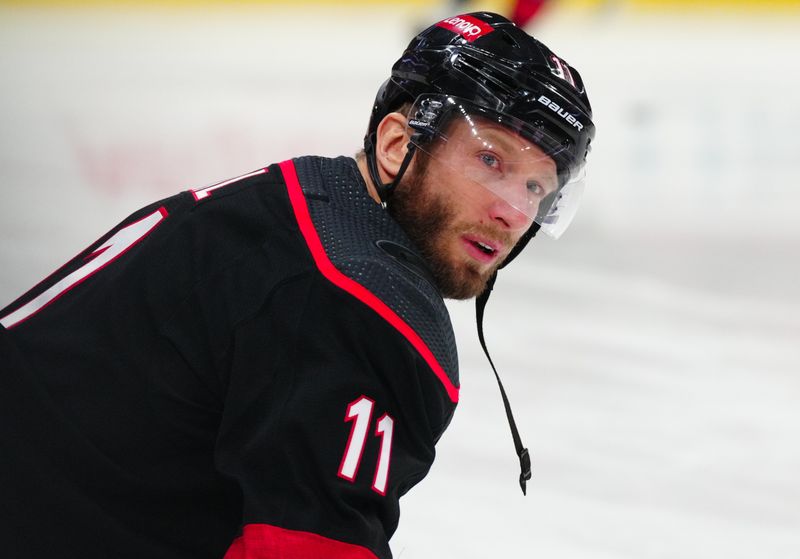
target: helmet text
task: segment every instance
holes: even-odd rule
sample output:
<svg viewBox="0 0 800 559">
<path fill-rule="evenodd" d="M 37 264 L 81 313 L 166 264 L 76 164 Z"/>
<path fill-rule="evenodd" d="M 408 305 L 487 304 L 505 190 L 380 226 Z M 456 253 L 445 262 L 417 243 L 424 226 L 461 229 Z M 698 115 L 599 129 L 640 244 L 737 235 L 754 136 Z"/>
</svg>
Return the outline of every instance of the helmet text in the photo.
<svg viewBox="0 0 800 559">
<path fill-rule="evenodd" d="M 575 117 L 544 95 L 542 95 L 537 99 L 540 103 L 546 106 L 555 112 L 573 126 L 579 131 L 583 129 L 583 124 L 576 119 Z"/>
</svg>

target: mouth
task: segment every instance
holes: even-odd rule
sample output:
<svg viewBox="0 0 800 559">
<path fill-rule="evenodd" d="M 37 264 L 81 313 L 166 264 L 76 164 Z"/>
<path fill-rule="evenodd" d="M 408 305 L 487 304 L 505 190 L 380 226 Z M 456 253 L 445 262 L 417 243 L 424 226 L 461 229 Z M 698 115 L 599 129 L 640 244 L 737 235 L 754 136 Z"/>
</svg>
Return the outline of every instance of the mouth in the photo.
<svg viewBox="0 0 800 559">
<path fill-rule="evenodd" d="M 484 238 L 480 238 L 473 236 L 463 236 L 462 240 L 466 248 L 469 255 L 476 260 L 483 263 L 491 263 L 497 259 L 502 248 L 500 244 Z"/>
</svg>

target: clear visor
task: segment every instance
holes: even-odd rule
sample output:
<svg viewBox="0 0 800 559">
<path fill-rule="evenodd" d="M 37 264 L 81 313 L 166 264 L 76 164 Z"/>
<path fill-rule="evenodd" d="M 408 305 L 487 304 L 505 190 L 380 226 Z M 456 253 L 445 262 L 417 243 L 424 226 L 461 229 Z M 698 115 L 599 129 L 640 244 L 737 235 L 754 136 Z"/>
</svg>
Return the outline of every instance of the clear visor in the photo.
<svg viewBox="0 0 800 559">
<path fill-rule="evenodd" d="M 426 96 L 418 98 L 409 114 L 408 133 L 416 147 L 467 181 L 465 187 L 477 185 L 488 191 L 539 225 L 542 231 L 554 238 L 558 238 L 570 224 L 576 212 L 584 187 L 584 168 L 575 164 L 574 158 L 560 142 L 541 130 L 533 130 L 523 122 L 512 117 L 484 113 L 471 107 L 469 103 L 452 97 Z"/>
</svg>

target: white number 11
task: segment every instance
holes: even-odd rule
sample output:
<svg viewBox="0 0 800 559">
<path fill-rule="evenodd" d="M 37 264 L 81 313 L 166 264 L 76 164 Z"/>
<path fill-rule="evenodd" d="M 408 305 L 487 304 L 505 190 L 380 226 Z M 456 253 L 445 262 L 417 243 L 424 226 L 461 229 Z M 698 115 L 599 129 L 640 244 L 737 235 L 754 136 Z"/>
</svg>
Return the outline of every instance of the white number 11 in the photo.
<svg viewBox="0 0 800 559">
<path fill-rule="evenodd" d="M 374 406 L 374 402 L 366 396 L 362 396 L 349 404 L 345 416 L 345 422 L 353 421 L 349 438 L 339 470 L 338 475 L 344 479 L 353 482 L 357 475 L 364 449 Z M 376 471 L 372 486 L 372 489 L 382 495 L 386 495 L 390 463 L 394 423 L 393 418 L 385 413 L 377 422 L 375 436 L 381 437 L 381 443 Z"/>
</svg>

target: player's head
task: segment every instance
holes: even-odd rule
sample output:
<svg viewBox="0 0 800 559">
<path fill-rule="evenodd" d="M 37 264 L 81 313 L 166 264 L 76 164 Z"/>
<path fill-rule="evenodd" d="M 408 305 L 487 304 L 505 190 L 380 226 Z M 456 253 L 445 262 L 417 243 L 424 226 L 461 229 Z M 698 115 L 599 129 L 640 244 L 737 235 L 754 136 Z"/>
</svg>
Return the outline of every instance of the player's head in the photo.
<svg viewBox="0 0 800 559">
<path fill-rule="evenodd" d="M 365 152 L 369 172 L 381 198 L 392 208 L 415 193 L 399 184 L 434 187 L 428 177 L 436 166 L 438 178 L 460 186 L 459 198 L 471 196 L 477 185 L 516 212 L 515 225 L 523 218 L 528 221 L 513 250 L 503 256 L 507 264 L 539 229 L 557 238 L 572 220 L 583 187 L 584 165 L 594 133 L 590 104 L 579 73 L 541 43 L 503 17 L 493 13 L 479 12 L 446 19 L 433 25 L 413 39 L 378 92 L 365 139 Z M 385 119 L 395 119 L 397 110 L 406 115 L 404 157 L 384 183 L 380 173 L 383 150 L 378 149 Z"/>
</svg>

